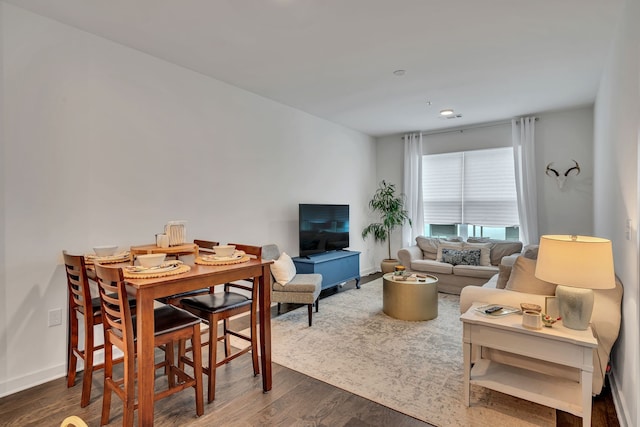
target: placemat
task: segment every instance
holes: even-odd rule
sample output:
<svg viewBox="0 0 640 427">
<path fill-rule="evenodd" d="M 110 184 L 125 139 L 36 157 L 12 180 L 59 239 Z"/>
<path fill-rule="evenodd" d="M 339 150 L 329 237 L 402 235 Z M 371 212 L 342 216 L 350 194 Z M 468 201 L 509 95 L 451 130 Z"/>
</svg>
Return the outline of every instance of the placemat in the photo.
<svg viewBox="0 0 640 427">
<path fill-rule="evenodd" d="M 181 274 L 188 272 L 192 268 L 188 265 L 182 263 L 177 269 L 169 271 L 161 272 L 155 272 L 133 273 L 129 272 L 125 269 L 123 269 L 123 274 L 125 278 L 132 279 L 138 279 L 159 278 L 164 277 Z"/>
<path fill-rule="evenodd" d="M 197 257 L 194 262 L 197 264 L 202 265 L 216 266 L 237 264 L 247 262 L 251 259 L 248 255 L 245 255 L 240 258 L 233 260 L 205 260 L 200 257 Z"/>
<path fill-rule="evenodd" d="M 84 255 L 86 264 L 93 264 L 97 262 L 101 264 L 107 264 L 120 263 L 130 261 L 130 252 L 126 251 L 121 253 L 109 256 L 105 256 L 101 257 L 94 254 L 88 254 Z"/>
</svg>

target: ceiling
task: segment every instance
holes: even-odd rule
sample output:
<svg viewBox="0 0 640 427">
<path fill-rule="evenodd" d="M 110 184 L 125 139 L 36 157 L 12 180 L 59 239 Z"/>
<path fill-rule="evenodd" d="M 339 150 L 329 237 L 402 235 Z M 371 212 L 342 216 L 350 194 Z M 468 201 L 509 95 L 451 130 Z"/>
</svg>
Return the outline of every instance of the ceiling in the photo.
<svg viewBox="0 0 640 427">
<path fill-rule="evenodd" d="M 420 130 L 425 131 L 504 120 L 516 116 L 592 104 L 624 0 L 206 0 L 4 0 L 10 3 L 163 59 L 309 113 L 373 136 Z M 463 117 L 448 120 L 439 116 L 439 110 L 450 108 Z M 405 70 L 404 76 L 394 76 L 394 70 Z"/>
</svg>

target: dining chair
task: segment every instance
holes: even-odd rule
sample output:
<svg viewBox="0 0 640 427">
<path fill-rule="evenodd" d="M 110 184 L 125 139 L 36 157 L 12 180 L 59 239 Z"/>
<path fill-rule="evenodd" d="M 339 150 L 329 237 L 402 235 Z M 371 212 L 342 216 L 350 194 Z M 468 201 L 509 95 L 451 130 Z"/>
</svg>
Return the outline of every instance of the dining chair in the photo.
<svg viewBox="0 0 640 427">
<path fill-rule="evenodd" d="M 255 277 L 249 281 L 251 285 L 235 282 L 225 284 L 224 291 L 215 293 L 182 299 L 180 303 L 182 307 L 205 320 L 209 323 L 209 343 L 208 366 L 203 367 L 203 372 L 208 375 L 208 402 L 212 402 L 215 398 L 216 368 L 227 363 L 241 355 L 251 351 L 253 364 L 254 376 L 259 375 L 257 324 L 258 278 Z M 249 335 L 230 329 L 230 317 L 250 312 L 250 320 Z M 229 245 L 235 245 L 237 250 L 241 250 L 251 257 L 261 259 L 262 247 L 242 244 L 229 243 Z M 251 343 L 249 345 L 232 353 L 230 341 L 231 335 Z M 217 361 L 217 341 L 223 341 L 225 357 Z M 218 336 L 218 323 L 223 320 L 222 336 Z"/>
<path fill-rule="evenodd" d="M 73 255 L 63 250 L 63 256 L 66 273 L 68 289 L 68 318 L 67 341 L 68 350 L 67 367 L 67 388 L 75 385 L 77 362 L 78 358 L 82 359 L 84 365 L 81 400 L 81 407 L 86 407 L 90 402 L 90 398 L 93 372 L 104 367 L 104 363 L 94 364 L 94 352 L 104 348 L 103 344 L 95 345 L 94 326 L 102 324 L 101 304 L 99 296 L 92 298 L 89 280 L 95 280 L 95 272 L 87 266 L 83 255 Z M 84 349 L 79 348 L 79 317 L 83 317 L 84 341 Z M 135 313 L 136 301 L 135 297 L 128 297 L 129 306 Z M 114 363 L 122 362 L 123 358 L 117 358 Z"/>
<path fill-rule="evenodd" d="M 94 364 L 94 352 L 104 348 L 103 344 L 95 345 L 94 332 L 94 326 L 102 324 L 102 317 L 99 297 L 91 298 L 90 288 L 87 273 L 84 256 L 80 255 L 72 255 L 63 250 L 63 255 L 66 273 L 68 292 L 68 319 L 67 342 L 68 349 L 67 370 L 67 388 L 75 385 L 77 362 L 78 358 L 82 359 L 84 367 L 82 384 L 81 407 L 86 407 L 90 401 L 93 372 L 104 367 L 104 363 Z M 79 348 L 79 317 L 83 317 L 84 335 L 84 349 Z"/>
<path fill-rule="evenodd" d="M 180 306 L 180 301 L 184 298 L 194 296 L 202 295 L 214 292 L 213 287 L 211 288 L 204 288 L 160 298 L 157 300 L 160 302 L 177 306 Z M 206 254 L 213 254 L 214 252 L 213 248 L 219 245 L 219 242 L 196 239 L 194 239 L 194 243 L 199 247 L 199 252 Z"/>
<path fill-rule="evenodd" d="M 104 387 L 101 425 L 108 424 L 110 416 L 111 396 L 113 391 L 123 400 L 123 426 L 133 426 L 134 411 L 137 406 L 135 387 L 136 331 L 136 316 L 132 315 L 127 299 L 127 291 L 122 269 L 95 264 L 103 321 L 105 346 Z M 165 353 L 164 361 L 154 366 L 154 371 L 164 367 L 168 377 L 168 387 L 155 393 L 155 401 L 191 387 L 195 388 L 196 413 L 199 417 L 204 413 L 202 379 L 202 363 L 200 339 L 200 319 L 186 311 L 170 305 L 163 305 L 154 309 L 154 346 L 164 347 Z M 175 364 L 174 345 L 177 341 L 182 347 L 187 339 L 192 341 L 192 359 L 187 361 L 193 368 L 193 376 L 189 375 Z M 124 353 L 124 376 L 119 379 L 114 379 L 112 359 L 113 345 Z"/>
</svg>

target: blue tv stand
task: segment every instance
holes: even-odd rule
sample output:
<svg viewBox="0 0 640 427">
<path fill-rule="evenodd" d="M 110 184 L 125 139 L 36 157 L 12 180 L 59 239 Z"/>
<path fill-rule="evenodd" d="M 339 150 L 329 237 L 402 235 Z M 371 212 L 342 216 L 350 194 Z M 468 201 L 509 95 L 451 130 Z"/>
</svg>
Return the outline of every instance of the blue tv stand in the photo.
<svg viewBox="0 0 640 427">
<path fill-rule="evenodd" d="M 293 258 L 297 273 L 302 273 L 304 274 L 315 273 L 323 275 L 322 285 L 322 289 L 326 289 L 338 286 L 347 281 L 354 279 L 356 280 L 356 288 L 360 289 L 359 254 L 361 252 L 341 250 L 312 255 L 308 257 L 297 257 Z"/>
</svg>

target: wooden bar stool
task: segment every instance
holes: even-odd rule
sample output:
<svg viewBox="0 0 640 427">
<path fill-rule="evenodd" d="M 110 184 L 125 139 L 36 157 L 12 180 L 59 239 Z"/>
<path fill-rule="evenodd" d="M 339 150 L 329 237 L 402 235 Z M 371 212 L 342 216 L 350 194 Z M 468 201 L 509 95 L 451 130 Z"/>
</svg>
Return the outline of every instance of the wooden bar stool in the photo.
<svg viewBox="0 0 640 427">
<path fill-rule="evenodd" d="M 180 306 L 180 302 L 183 298 L 206 294 L 214 292 L 212 288 L 203 288 L 205 289 L 200 289 L 182 293 L 160 298 L 157 300 L 163 303 L 178 306 Z M 219 243 L 215 241 L 211 241 L 195 239 L 194 243 L 198 248 L 198 253 L 203 253 L 208 254 L 213 253 L 213 247 L 218 245 Z"/>
<path fill-rule="evenodd" d="M 215 397 L 215 390 L 216 368 L 225 364 L 241 355 L 251 351 L 254 375 L 259 375 L 257 324 L 258 278 L 253 278 L 250 285 L 239 283 L 226 283 L 223 292 L 181 299 L 180 303 L 182 307 L 209 322 L 209 361 L 208 366 L 203 368 L 203 372 L 208 375 L 208 402 L 212 402 Z M 230 328 L 229 319 L 234 315 L 250 312 L 250 335 L 248 336 Z M 250 256 L 261 258 L 262 247 L 230 243 Z M 230 342 L 231 335 L 251 343 L 248 346 L 232 354 Z M 217 362 L 217 341 L 224 341 L 225 357 Z M 218 338 L 218 321 L 223 321 L 223 334 Z M 231 289 L 244 290 L 244 294 Z"/>
<path fill-rule="evenodd" d="M 109 423 L 111 396 L 113 391 L 123 400 L 123 426 L 133 426 L 134 411 L 137 406 L 135 395 L 136 317 L 132 315 L 127 299 L 126 285 L 121 268 L 111 268 L 96 264 L 95 266 L 104 323 L 105 347 L 104 388 L 101 425 Z M 196 415 L 203 415 L 202 363 L 200 337 L 200 319 L 186 311 L 170 305 L 164 305 L 154 310 L 155 347 L 165 347 L 165 360 L 153 368 L 157 369 L 165 367 L 168 375 L 168 388 L 155 393 L 155 401 L 191 387 L 195 388 Z M 189 375 L 176 364 L 174 358 L 174 343 L 178 342 L 183 349 L 185 340 L 192 340 L 193 358 L 189 360 L 182 356 L 182 362 L 193 366 L 193 376 Z M 113 376 L 112 349 L 114 345 L 124 353 L 124 378 L 116 380 Z"/>
<path fill-rule="evenodd" d="M 90 397 L 93 372 L 104 367 L 104 363 L 94 364 L 94 352 L 104 348 L 103 344 L 95 346 L 94 326 L 102 324 L 101 302 L 99 297 L 92 298 L 90 292 L 89 275 L 91 271 L 87 269 L 84 255 L 72 255 L 63 250 L 63 252 L 68 288 L 68 318 L 69 324 L 67 332 L 68 357 L 67 362 L 67 387 L 75 386 L 75 381 L 78 357 L 83 360 L 84 369 L 82 386 L 81 407 L 86 407 L 90 402 Z M 79 349 L 79 317 L 83 317 L 84 335 L 84 349 Z M 128 297 L 128 302 L 132 312 L 135 312 L 136 301 L 134 297 Z M 120 363 L 124 359 L 118 358 L 113 363 Z M 95 274 L 91 275 L 95 278 Z"/>
<path fill-rule="evenodd" d="M 81 407 L 86 407 L 90 401 L 93 371 L 103 368 L 104 364 L 93 365 L 94 351 L 104 349 L 103 345 L 94 345 L 94 326 L 102 324 L 102 318 L 100 308 L 100 299 L 91 297 L 84 256 L 80 255 L 71 255 L 64 251 L 63 252 L 68 288 L 68 319 L 69 323 L 67 336 L 68 346 L 67 375 L 67 388 L 75 385 L 77 362 L 78 358 L 83 360 L 84 368 L 81 399 Z M 84 349 L 79 349 L 79 317 L 83 317 L 84 327 Z"/>
</svg>

